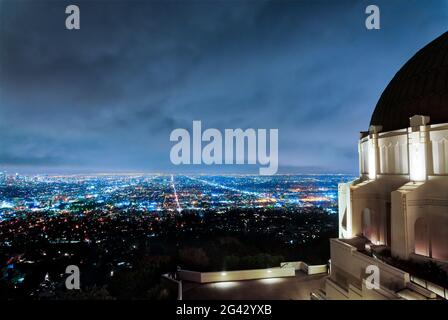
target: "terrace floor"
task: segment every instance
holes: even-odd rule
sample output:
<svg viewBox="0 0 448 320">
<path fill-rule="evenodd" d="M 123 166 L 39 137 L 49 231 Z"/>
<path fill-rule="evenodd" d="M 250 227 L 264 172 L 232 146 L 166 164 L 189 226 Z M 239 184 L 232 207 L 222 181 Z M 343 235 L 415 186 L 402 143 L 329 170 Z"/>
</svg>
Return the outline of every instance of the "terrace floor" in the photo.
<svg viewBox="0 0 448 320">
<path fill-rule="evenodd" d="M 253 280 L 237 281 L 221 282 L 201 284 L 183 281 L 183 299 L 186 300 L 292 300 L 309 300 L 311 292 L 323 289 L 327 274 L 308 275 L 298 270 L 295 277 L 274 278 Z"/>
</svg>

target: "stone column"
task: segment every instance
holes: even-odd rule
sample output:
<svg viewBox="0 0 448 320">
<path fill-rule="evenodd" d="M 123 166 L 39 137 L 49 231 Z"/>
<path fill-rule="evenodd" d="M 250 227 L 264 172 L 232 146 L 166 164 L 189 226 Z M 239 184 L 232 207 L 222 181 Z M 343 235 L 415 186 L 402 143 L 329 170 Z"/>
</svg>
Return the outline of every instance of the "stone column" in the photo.
<svg viewBox="0 0 448 320">
<path fill-rule="evenodd" d="M 382 126 L 371 125 L 369 129 L 369 143 L 368 166 L 369 178 L 370 180 L 374 180 L 376 179 L 379 172 L 379 158 L 378 137 L 378 133 L 382 130 Z"/>
<path fill-rule="evenodd" d="M 429 136 L 428 125 L 430 118 L 426 116 L 416 115 L 410 118 L 410 126 L 408 129 L 408 139 L 409 161 L 409 172 L 411 181 L 426 181 L 428 176 L 428 156 Z"/>
</svg>

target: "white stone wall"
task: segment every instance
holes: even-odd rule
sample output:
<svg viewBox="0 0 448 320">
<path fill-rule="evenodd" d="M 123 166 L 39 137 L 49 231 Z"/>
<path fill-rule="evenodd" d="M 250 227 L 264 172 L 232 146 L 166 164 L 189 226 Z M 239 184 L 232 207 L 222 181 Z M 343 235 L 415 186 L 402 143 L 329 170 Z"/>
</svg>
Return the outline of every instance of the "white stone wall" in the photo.
<svg viewBox="0 0 448 320">
<path fill-rule="evenodd" d="M 405 129 L 389 132 L 379 133 L 377 150 L 372 150 L 372 145 L 370 136 L 362 138 L 359 142 L 359 167 L 361 176 L 369 177 L 369 171 L 374 170 L 372 158 L 377 154 L 379 161 L 376 174 L 381 175 L 410 175 L 410 163 L 414 158 L 410 159 L 409 154 L 414 152 L 409 148 L 421 148 L 426 146 L 409 145 L 409 141 L 419 140 L 419 138 L 427 130 L 429 135 L 429 139 L 427 147 L 427 158 L 425 162 L 425 169 L 427 175 L 448 175 L 448 124 L 441 124 L 424 127 L 424 131 L 419 131 L 415 132 L 410 129 Z M 369 178 L 375 178 L 372 174 Z"/>
<path fill-rule="evenodd" d="M 368 148 L 369 146 L 368 139 L 365 138 L 360 141 L 359 151 L 360 161 L 360 173 L 363 175 L 368 175 L 369 171 L 369 155 Z"/>
<path fill-rule="evenodd" d="M 430 144 L 432 158 L 431 160 L 432 170 L 434 175 L 448 175 L 448 130 L 443 126 L 434 126 L 430 132 L 430 138 L 431 146 Z"/>
<path fill-rule="evenodd" d="M 282 277 L 291 277 L 295 276 L 295 271 L 294 267 L 283 267 L 285 268 L 275 267 L 277 268 L 262 269 L 240 270 L 232 271 L 210 272 L 198 272 L 186 270 L 182 270 L 178 271 L 179 279 L 184 280 L 200 283 L 221 282 L 247 280 L 262 279 Z"/>
<path fill-rule="evenodd" d="M 443 261 L 448 261 L 448 177 L 443 176 L 441 177 L 431 177 L 429 181 L 417 183 L 410 182 L 403 186 L 393 193 L 394 206 L 392 227 L 393 225 L 392 254 L 405 259 L 409 258 L 411 254 L 415 253 L 416 242 L 415 233 L 415 226 L 418 219 L 423 219 L 427 226 L 427 239 L 425 240 L 430 249 L 427 255 L 430 258 Z"/>
<path fill-rule="evenodd" d="M 400 134 L 398 135 L 390 135 L 382 136 L 378 139 L 379 153 L 380 158 L 379 173 L 384 175 L 385 174 L 392 174 L 403 175 L 409 173 L 408 164 L 407 134 Z"/>
<path fill-rule="evenodd" d="M 374 265 L 378 267 L 380 271 L 380 286 L 383 291 L 388 291 L 393 292 L 405 288 L 410 279 L 409 274 L 391 266 L 377 259 L 375 259 L 357 251 L 355 247 L 336 239 L 332 239 L 331 242 L 331 273 L 329 281 L 326 284 L 326 294 L 329 299 L 369 299 L 387 298 L 385 292 L 369 290 L 365 288 L 364 281 L 367 276 L 366 270 L 367 266 Z"/>
</svg>

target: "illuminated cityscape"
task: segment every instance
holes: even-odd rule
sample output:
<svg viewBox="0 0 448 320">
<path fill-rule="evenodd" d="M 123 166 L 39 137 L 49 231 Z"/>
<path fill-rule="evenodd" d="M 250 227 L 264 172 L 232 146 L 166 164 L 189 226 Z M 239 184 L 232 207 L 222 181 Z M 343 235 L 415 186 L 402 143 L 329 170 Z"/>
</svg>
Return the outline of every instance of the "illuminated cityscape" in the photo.
<svg viewBox="0 0 448 320">
<path fill-rule="evenodd" d="M 0 180 L 2 189 L 1 200 L 1 220 L 9 220 L 18 217 L 22 213 L 48 212 L 49 214 L 74 213 L 88 214 L 93 211 L 109 212 L 113 211 L 170 214 L 180 213 L 184 210 L 195 211 L 213 210 L 219 212 L 234 208 L 280 208 L 291 209 L 295 208 L 320 207 L 330 214 L 336 214 L 337 183 L 349 180 L 352 176 L 342 175 L 283 175 L 270 177 L 243 175 L 214 176 L 202 175 L 189 176 L 185 175 L 91 175 L 49 176 L 45 175 L 23 176 L 19 174 L 9 175 L 2 173 Z M 87 205 L 89 207 L 80 212 L 80 208 Z"/>
<path fill-rule="evenodd" d="M 76 264 L 86 271 L 84 283 L 93 286 L 103 286 L 113 293 L 114 279 L 121 273 L 137 268 L 142 259 L 166 259 L 167 263 L 155 274 L 155 283 L 162 272 L 171 271 L 178 263 L 189 266 L 187 260 L 182 260 L 182 248 L 194 246 L 195 239 L 209 239 L 213 241 L 222 237 L 244 238 L 244 246 L 251 243 L 250 237 L 258 239 L 260 255 L 269 251 L 274 259 L 261 262 L 276 265 L 276 255 L 301 255 L 305 252 L 297 249 L 322 239 L 326 248 L 328 236 L 337 236 L 337 184 L 354 178 L 346 175 L 283 175 L 270 177 L 243 175 L 214 176 L 208 175 L 116 175 L 30 176 L 2 173 L 0 189 L 0 238 L 2 286 L 20 297 L 36 295 L 40 298 L 54 297 L 57 291 L 57 284 L 62 285 L 64 267 L 70 264 Z M 229 268 L 259 266 L 259 262 L 251 262 L 247 259 L 236 262 L 224 255 L 201 265 L 201 259 L 195 259 L 190 266 L 197 269 L 217 269 L 224 264 Z M 313 258 L 324 262 L 329 257 L 327 253 Z M 262 244 L 270 242 L 270 250 Z"/>
</svg>

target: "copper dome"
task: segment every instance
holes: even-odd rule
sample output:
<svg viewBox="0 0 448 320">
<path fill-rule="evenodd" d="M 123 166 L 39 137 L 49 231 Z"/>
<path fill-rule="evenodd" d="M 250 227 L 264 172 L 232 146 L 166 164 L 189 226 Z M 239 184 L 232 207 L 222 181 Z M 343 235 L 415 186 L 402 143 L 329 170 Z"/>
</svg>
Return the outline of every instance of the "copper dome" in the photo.
<svg viewBox="0 0 448 320">
<path fill-rule="evenodd" d="M 380 98 L 373 113 L 370 124 L 383 126 L 382 131 L 388 131 L 405 128 L 409 127 L 409 118 L 415 115 L 424 115 L 430 117 L 430 124 L 444 123 L 448 123 L 448 31 L 431 42 L 415 54 L 397 73 L 385 89 Z"/>
</svg>

